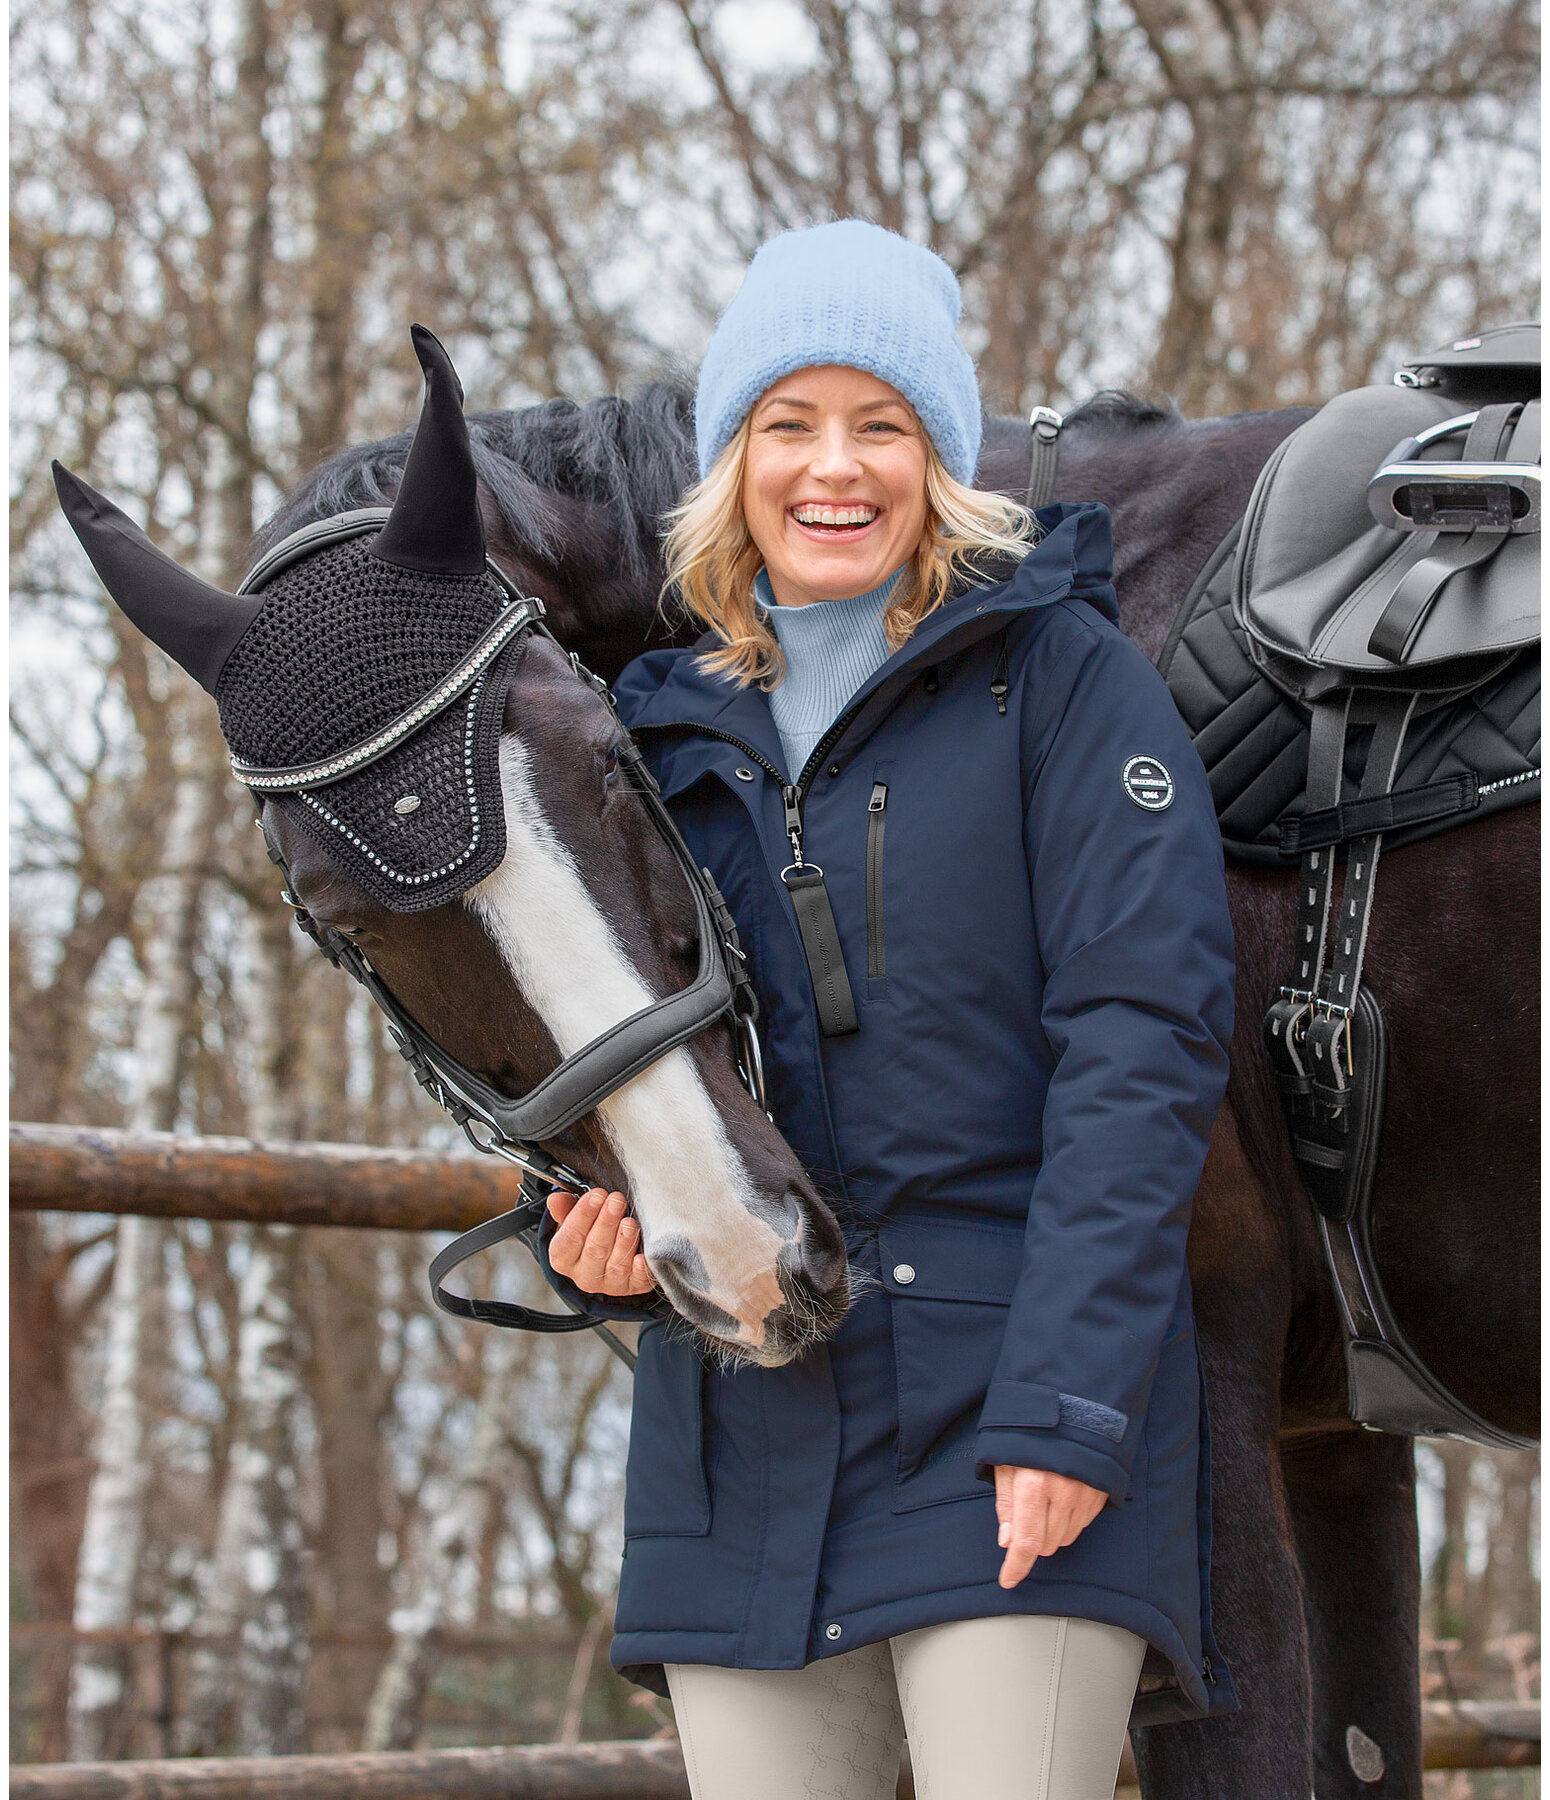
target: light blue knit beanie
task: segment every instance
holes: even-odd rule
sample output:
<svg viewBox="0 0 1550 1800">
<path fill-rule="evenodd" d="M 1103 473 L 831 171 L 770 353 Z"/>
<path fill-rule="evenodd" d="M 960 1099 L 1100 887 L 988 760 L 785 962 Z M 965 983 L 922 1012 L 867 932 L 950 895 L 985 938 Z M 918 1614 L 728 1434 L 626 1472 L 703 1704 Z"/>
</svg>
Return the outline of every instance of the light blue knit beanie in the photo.
<svg viewBox="0 0 1550 1800">
<path fill-rule="evenodd" d="M 783 376 L 809 366 L 839 365 L 863 369 L 893 386 L 912 403 L 946 469 L 964 485 L 972 484 L 981 438 L 981 406 L 973 362 L 956 335 L 962 302 L 955 274 L 938 255 L 882 227 L 854 218 L 782 233 L 760 247 L 738 292 L 719 321 L 699 373 L 695 412 L 699 470 L 702 480 L 764 390 Z"/>
</svg>

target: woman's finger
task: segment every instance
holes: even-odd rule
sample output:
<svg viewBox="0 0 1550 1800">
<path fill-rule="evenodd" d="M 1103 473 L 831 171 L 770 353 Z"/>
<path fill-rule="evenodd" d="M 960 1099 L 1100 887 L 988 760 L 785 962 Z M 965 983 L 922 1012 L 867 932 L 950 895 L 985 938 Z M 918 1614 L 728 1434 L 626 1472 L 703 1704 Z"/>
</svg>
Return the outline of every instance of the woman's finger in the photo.
<svg viewBox="0 0 1550 1800">
<path fill-rule="evenodd" d="M 588 1231 L 579 1262 L 582 1283 L 592 1292 L 601 1291 L 610 1257 L 613 1251 L 619 1226 L 625 1215 L 626 1205 L 622 1194 L 612 1193 L 606 1196 L 596 1211 Z"/>
<path fill-rule="evenodd" d="M 631 1295 L 642 1295 L 653 1291 L 656 1285 L 645 1256 L 637 1252 L 633 1262 L 629 1291 Z"/>
<path fill-rule="evenodd" d="M 573 1280 L 577 1275 L 589 1233 L 606 1196 L 604 1190 L 592 1188 L 575 1199 L 549 1244 L 550 1264 L 561 1274 Z"/>
<path fill-rule="evenodd" d="M 1047 1537 L 1050 1500 L 1042 1485 L 1035 1487 L 1025 1483 L 1015 1483 L 1013 1490 L 1013 1511 L 1009 1540 L 998 1580 L 1003 1589 L 1015 1587 L 1025 1578 L 1040 1555 Z"/>
<path fill-rule="evenodd" d="M 604 1293 L 622 1297 L 629 1292 L 638 1238 L 638 1227 L 633 1219 L 626 1216 L 619 1221 L 604 1272 Z"/>
<path fill-rule="evenodd" d="M 994 1470 L 994 1487 L 996 1512 L 999 1526 L 998 1545 L 1004 1549 L 1010 1541 L 1012 1503 L 1011 1497 L 1013 1485 L 1014 1471 L 1009 1465 L 997 1465 Z"/>
<path fill-rule="evenodd" d="M 577 1204 L 577 1196 L 574 1192 L 557 1187 L 550 1191 L 547 1202 L 547 1209 L 557 1223 L 563 1223 Z"/>
</svg>

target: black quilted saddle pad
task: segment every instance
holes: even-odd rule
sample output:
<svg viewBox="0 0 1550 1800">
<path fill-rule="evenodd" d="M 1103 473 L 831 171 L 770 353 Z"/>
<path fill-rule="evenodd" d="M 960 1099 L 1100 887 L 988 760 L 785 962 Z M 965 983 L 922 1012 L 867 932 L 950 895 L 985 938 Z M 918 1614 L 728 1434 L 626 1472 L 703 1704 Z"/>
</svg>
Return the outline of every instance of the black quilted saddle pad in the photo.
<svg viewBox="0 0 1550 1800">
<path fill-rule="evenodd" d="M 1310 714 L 1259 675 L 1231 609 L 1232 577 L 1239 530 L 1236 526 L 1205 566 L 1171 627 L 1158 663 L 1208 773 L 1227 855 L 1240 861 L 1286 867 L 1296 863 L 1295 836 L 1282 829 L 1303 813 Z M 1412 720 L 1394 790 L 1397 794 L 1456 776 L 1475 803 L 1446 817 L 1384 833 L 1388 849 L 1413 842 L 1517 804 L 1538 800 L 1540 751 L 1539 704 L 1540 673 L 1538 647 L 1521 652 L 1505 669 L 1466 696 Z M 1357 790 L 1372 728 L 1354 727 L 1347 745 L 1348 796 Z"/>
</svg>

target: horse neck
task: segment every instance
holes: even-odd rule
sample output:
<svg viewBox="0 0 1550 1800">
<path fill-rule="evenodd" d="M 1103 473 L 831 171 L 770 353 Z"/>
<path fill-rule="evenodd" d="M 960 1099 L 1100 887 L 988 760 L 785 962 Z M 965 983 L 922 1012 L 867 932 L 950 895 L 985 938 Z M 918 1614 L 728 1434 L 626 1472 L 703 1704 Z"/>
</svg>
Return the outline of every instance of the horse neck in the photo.
<svg viewBox="0 0 1550 1800">
<path fill-rule="evenodd" d="M 1061 500 L 1095 500 L 1107 506 L 1113 517 L 1116 585 L 1123 629 L 1155 662 L 1177 609 L 1207 559 L 1245 509 L 1256 477 L 1276 445 L 1310 415 L 1304 408 L 1211 420 L 1131 423 L 1110 417 L 1088 422 L 1076 415 L 1061 437 L 1056 493 Z M 1021 420 L 1002 418 L 990 421 L 979 483 L 1023 497 L 1029 460 L 1029 429 Z"/>
</svg>

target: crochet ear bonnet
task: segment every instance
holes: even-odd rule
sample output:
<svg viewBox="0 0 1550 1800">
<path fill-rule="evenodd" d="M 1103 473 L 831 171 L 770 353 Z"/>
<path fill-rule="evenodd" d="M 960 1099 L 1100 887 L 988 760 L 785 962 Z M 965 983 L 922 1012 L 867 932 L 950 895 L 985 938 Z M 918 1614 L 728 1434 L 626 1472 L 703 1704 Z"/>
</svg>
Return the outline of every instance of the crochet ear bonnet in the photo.
<svg viewBox="0 0 1550 1800">
<path fill-rule="evenodd" d="M 517 627 L 532 614 L 487 556 L 460 384 L 445 350 L 431 333 L 416 325 L 412 337 L 427 383 L 424 406 L 394 504 L 308 525 L 263 556 L 233 596 L 173 563 L 108 499 L 55 463 L 56 484 L 64 510 L 108 590 L 134 623 L 214 695 L 235 771 L 265 803 L 275 805 L 383 905 L 395 912 L 420 911 L 454 898 L 493 871 L 505 855 L 505 829 L 498 752 L 507 679 L 526 637 Z"/>
</svg>

